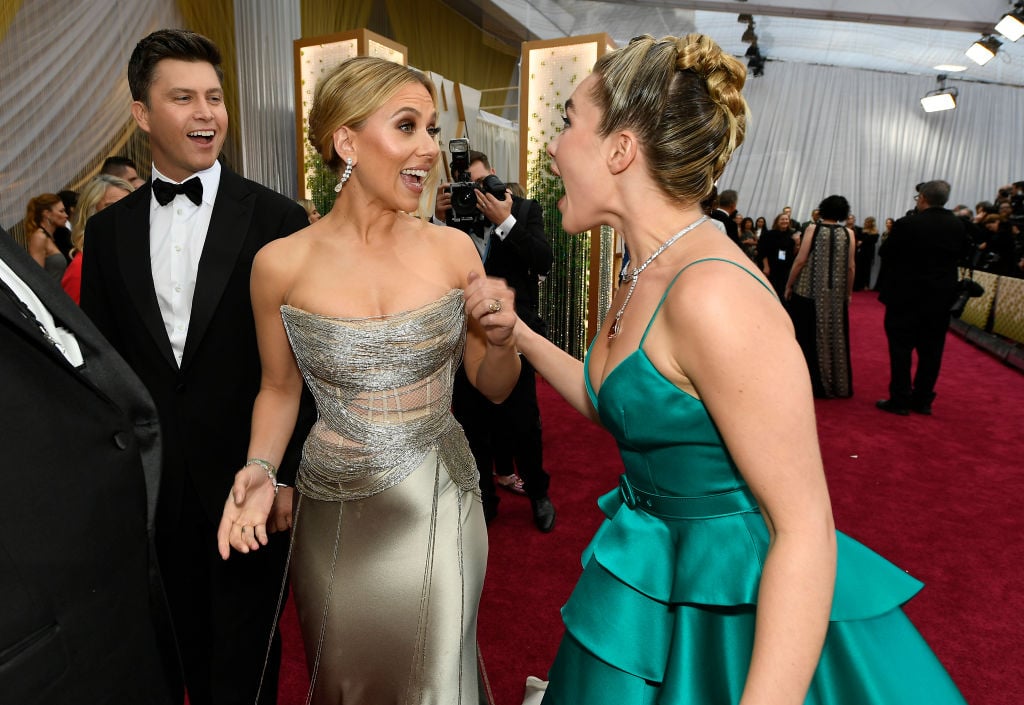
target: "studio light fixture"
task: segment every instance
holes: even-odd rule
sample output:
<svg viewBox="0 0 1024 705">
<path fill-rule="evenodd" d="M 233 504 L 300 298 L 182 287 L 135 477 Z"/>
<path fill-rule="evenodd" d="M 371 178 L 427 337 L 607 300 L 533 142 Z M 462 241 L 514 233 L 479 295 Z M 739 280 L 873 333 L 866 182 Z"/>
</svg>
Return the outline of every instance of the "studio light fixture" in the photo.
<svg viewBox="0 0 1024 705">
<path fill-rule="evenodd" d="M 966 51 L 966 55 L 979 65 L 984 65 L 990 61 L 995 55 L 1001 45 L 1000 41 L 991 35 L 987 34 L 977 41 Z"/>
<path fill-rule="evenodd" d="M 945 83 L 947 75 L 939 75 L 937 78 L 939 85 L 938 89 L 928 92 L 920 101 L 923 109 L 928 113 L 954 109 L 956 105 L 958 94 L 957 88 L 946 88 Z"/>
<path fill-rule="evenodd" d="M 1013 10 L 1009 13 L 1005 14 L 995 26 L 997 32 L 1011 41 L 1015 42 L 1024 35 L 1024 1 L 1018 1 L 1015 5 Z"/>
</svg>

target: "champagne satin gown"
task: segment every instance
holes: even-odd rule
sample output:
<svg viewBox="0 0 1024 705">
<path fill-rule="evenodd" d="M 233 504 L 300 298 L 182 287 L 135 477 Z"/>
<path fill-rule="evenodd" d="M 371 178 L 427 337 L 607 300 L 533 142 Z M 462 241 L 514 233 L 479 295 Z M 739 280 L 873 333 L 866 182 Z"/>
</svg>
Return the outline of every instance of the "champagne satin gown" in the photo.
<svg viewBox="0 0 1024 705">
<path fill-rule="evenodd" d="M 348 319 L 328 317 L 283 305 L 283 322 L 301 371 L 316 400 L 319 416 L 305 444 L 296 484 L 298 492 L 290 572 L 310 673 L 312 702 L 351 705 L 448 705 L 478 703 L 476 624 L 488 549 L 475 463 L 462 430 L 450 413 L 453 376 L 463 353 L 466 327 L 462 291 L 453 290 L 437 300 L 416 309 L 379 318 Z"/>
</svg>

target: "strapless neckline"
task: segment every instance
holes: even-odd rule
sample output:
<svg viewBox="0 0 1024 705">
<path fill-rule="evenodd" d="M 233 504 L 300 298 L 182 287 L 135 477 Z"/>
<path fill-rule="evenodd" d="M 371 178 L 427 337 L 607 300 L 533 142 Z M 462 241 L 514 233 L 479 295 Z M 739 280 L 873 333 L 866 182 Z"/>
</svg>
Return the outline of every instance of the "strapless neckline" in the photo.
<svg viewBox="0 0 1024 705">
<path fill-rule="evenodd" d="M 281 311 L 289 310 L 324 320 L 343 322 L 353 322 L 382 321 L 411 315 L 446 302 L 452 298 L 463 295 L 463 289 L 453 288 L 438 298 L 408 309 L 372 316 L 359 317 L 343 316 L 333 316 L 286 304 L 280 306 Z"/>
</svg>

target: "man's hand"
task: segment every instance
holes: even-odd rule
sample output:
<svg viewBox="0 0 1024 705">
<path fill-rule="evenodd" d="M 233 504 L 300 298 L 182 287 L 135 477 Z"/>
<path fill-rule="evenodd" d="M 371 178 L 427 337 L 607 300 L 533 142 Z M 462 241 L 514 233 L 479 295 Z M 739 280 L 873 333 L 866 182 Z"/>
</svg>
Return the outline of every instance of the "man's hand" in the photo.
<svg viewBox="0 0 1024 705">
<path fill-rule="evenodd" d="M 292 514 L 294 491 L 293 487 L 288 487 L 281 485 L 275 498 L 267 522 L 267 532 L 271 533 L 287 531 L 292 528 Z"/>
<path fill-rule="evenodd" d="M 451 200 L 450 185 L 446 183 L 438 187 L 435 204 L 435 218 L 442 223 L 446 223 L 447 213 L 451 206 Z"/>
<path fill-rule="evenodd" d="M 510 192 L 506 189 L 505 200 L 499 200 L 492 195 L 479 190 L 475 191 L 477 198 L 477 205 L 480 210 L 490 222 L 496 226 L 500 225 L 511 215 L 512 203 L 512 197 Z"/>
</svg>

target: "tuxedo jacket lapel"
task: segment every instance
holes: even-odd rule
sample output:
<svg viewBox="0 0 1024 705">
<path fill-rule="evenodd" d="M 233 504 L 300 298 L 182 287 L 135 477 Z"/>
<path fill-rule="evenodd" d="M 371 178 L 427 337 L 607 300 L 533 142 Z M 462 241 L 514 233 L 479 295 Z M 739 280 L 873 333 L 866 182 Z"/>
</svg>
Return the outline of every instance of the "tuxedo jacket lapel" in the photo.
<svg viewBox="0 0 1024 705">
<path fill-rule="evenodd" d="M 117 238 L 116 247 L 118 263 L 132 302 L 145 328 L 156 344 L 167 362 L 176 368 L 177 364 L 164 324 L 155 292 L 152 271 L 149 228 L 150 208 L 150 186 L 148 183 L 139 189 L 143 193 L 133 199 L 128 207 L 118 214 Z"/>
<path fill-rule="evenodd" d="M 227 284 L 234 271 L 239 254 L 249 231 L 256 196 L 246 188 L 242 179 L 223 167 L 216 199 L 199 266 L 182 363 L 182 369 L 187 366 L 208 328 Z"/>
<path fill-rule="evenodd" d="M 63 291 L 56 287 L 50 275 L 33 261 L 17 256 L 13 248 L 21 248 L 10 238 L 4 237 L 0 239 L 0 250 L 4 260 L 20 279 L 28 285 L 55 318 L 58 323 L 79 337 L 78 327 L 74 325 L 80 312 L 68 310 L 68 306 L 77 308 L 74 303 Z M 41 332 L 36 322 L 28 319 L 23 315 L 17 304 L 0 292 L 0 317 L 4 318 L 42 351 L 75 377 L 79 377 L 78 372 L 47 338 Z"/>
<path fill-rule="evenodd" d="M 11 269 L 28 285 L 59 324 L 75 336 L 85 361 L 84 367 L 77 369 L 48 341 L 42 336 L 34 322 L 26 320 L 7 297 L 0 295 L 0 318 L 6 318 L 27 332 L 29 337 L 46 354 L 54 358 L 58 365 L 78 383 L 86 385 L 104 400 L 121 408 L 135 423 L 140 446 L 147 490 L 147 524 L 151 532 L 154 526 L 156 502 L 160 478 L 160 448 L 158 420 L 149 393 L 128 366 L 79 307 L 36 263 L 20 253 L 12 253 L 10 247 L 20 247 L 7 237 L 0 236 L 0 252 Z"/>
</svg>

